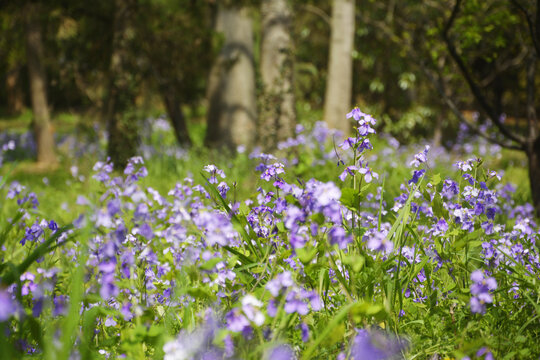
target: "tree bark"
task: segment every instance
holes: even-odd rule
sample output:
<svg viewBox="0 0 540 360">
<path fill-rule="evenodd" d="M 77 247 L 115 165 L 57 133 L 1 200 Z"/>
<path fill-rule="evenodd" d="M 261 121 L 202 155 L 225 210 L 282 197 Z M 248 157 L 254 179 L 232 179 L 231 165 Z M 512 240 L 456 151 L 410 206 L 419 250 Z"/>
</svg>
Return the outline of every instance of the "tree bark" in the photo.
<svg viewBox="0 0 540 360">
<path fill-rule="evenodd" d="M 114 0 L 114 18 L 112 48 L 109 68 L 107 93 L 104 102 L 104 118 L 107 125 L 108 135 L 107 154 L 116 169 L 123 169 L 130 158 L 136 155 L 138 138 L 136 120 L 134 115 L 129 113 L 135 102 L 135 96 L 132 81 L 133 75 L 129 73 L 129 53 L 128 46 L 131 39 L 130 30 L 130 22 L 135 4 L 135 0 Z"/>
<path fill-rule="evenodd" d="M 540 216 L 540 138 L 537 139 L 526 153 L 528 158 L 529 172 L 529 178 L 531 191 L 531 195 L 533 203 L 537 216 Z"/>
<path fill-rule="evenodd" d="M 253 38 L 252 21 L 246 8 L 235 7 L 227 8 L 220 6 L 218 10 L 216 25 L 216 30 L 224 34 L 224 45 L 211 70 L 208 86 L 207 97 L 209 101 L 207 123 L 208 124 L 205 142 L 208 146 L 217 147 L 227 147 L 233 151 L 240 145 L 251 147 L 254 142 L 257 117 L 255 91 L 255 76 L 253 50 Z"/>
<path fill-rule="evenodd" d="M 165 89 L 161 90 L 162 94 L 162 98 L 164 102 L 170 121 L 173 127 L 175 136 L 180 146 L 185 148 L 190 147 L 192 143 L 186 123 L 184 114 L 181 108 L 181 105 L 175 91 L 172 87 L 167 90 Z"/>
<path fill-rule="evenodd" d="M 536 213 L 537 216 L 540 216 L 540 139 L 538 126 L 539 126 L 536 110 L 536 86 L 535 86 L 537 62 L 538 56 L 534 50 L 531 50 L 527 64 L 526 80 L 527 98 L 527 108 L 528 130 L 526 154 L 528 158 L 529 166 L 529 178 L 532 198 Z"/>
<path fill-rule="evenodd" d="M 351 130 L 351 123 L 346 118 L 346 114 L 350 111 L 352 92 L 352 53 L 354 44 L 355 10 L 355 0 L 333 0 L 332 13 L 330 50 L 326 89 L 325 93 L 324 118 L 330 128 L 338 129 L 346 134 Z"/>
<path fill-rule="evenodd" d="M 288 0 L 263 0 L 261 5 L 262 23 L 261 74 L 264 88 L 260 130 L 259 136 L 261 144 L 266 151 L 271 151 L 275 149 L 278 143 L 294 135 L 294 128 L 296 121 L 293 69 L 294 62 L 293 45 L 291 34 L 292 12 Z"/>
<path fill-rule="evenodd" d="M 8 114 L 12 115 L 16 115 L 20 113 L 23 109 L 24 105 L 24 101 L 21 81 L 20 76 L 20 67 L 15 65 L 12 69 L 8 70 L 6 76 L 6 80 L 7 106 L 7 110 Z"/>
<path fill-rule="evenodd" d="M 37 4 L 30 2 L 26 8 L 26 18 L 25 31 L 27 62 L 33 114 L 33 121 L 34 135 L 37 147 L 37 162 L 46 165 L 51 165 L 57 162 L 53 132 L 51 124 L 47 100 L 46 76 L 43 64 L 43 45 L 39 20 L 40 10 Z"/>
</svg>

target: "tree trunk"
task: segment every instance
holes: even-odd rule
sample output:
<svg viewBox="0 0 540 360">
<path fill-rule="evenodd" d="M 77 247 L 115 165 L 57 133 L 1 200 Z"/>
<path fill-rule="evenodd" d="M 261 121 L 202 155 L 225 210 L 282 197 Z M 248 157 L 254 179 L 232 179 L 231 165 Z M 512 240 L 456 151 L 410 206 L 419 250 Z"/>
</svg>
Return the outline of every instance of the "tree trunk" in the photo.
<svg viewBox="0 0 540 360">
<path fill-rule="evenodd" d="M 355 0 L 334 0 L 332 8 L 331 36 L 329 62 L 325 95 L 324 114 L 324 118 L 330 128 L 334 128 L 342 131 L 346 134 L 350 132 L 351 128 L 351 122 L 346 119 L 346 115 L 350 110 L 351 106 L 352 88 L 352 54 L 354 43 L 355 9 Z"/>
<path fill-rule="evenodd" d="M 278 143 L 294 135 L 294 128 L 296 121 L 295 100 L 293 82 L 293 44 L 291 36 L 292 14 L 288 0 L 263 0 L 261 5 L 262 25 L 261 73 L 264 89 L 259 139 L 261 144 L 266 151 L 274 150 Z"/>
<path fill-rule="evenodd" d="M 180 103 L 175 91 L 172 87 L 167 90 L 162 88 L 162 98 L 164 102 L 169 118 L 173 127 L 176 138 L 180 146 L 186 148 L 192 145 L 184 114 L 181 108 Z"/>
<path fill-rule="evenodd" d="M 537 216 L 540 216 L 540 138 L 537 138 L 536 140 L 528 150 L 526 153 L 528 158 L 529 172 L 529 177 L 531 192 L 532 200 Z"/>
<path fill-rule="evenodd" d="M 115 168 L 122 169 L 126 166 L 128 160 L 136 154 L 138 137 L 136 119 L 133 113 L 128 112 L 134 107 L 135 97 L 133 86 L 133 76 L 129 71 L 129 53 L 128 46 L 131 39 L 130 30 L 130 22 L 135 2 L 131 0 L 116 0 L 114 4 L 114 17 L 112 50 L 108 73 L 109 81 L 106 96 L 104 100 L 104 118 L 107 124 L 108 136 L 107 153 Z"/>
<path fill-rule="evenodd" d="M 257 117 L 255 91 L 255 73 L 254 69 L 252 21 L 246 8 L 233 7 L 227 8 L 220 6 L 218 10 L 216 25 L 216 31 L 224 33 L 224 45 L 211 70 L 208 86 L 207 97 L 209 101 L 207 122 L 208 126 L 205 141 L 207 145 L 215 147 L 225 146 L 233 150 L 240 145 L 251 147 L 254 142 L 255 130 Z"/>
<path fill-rule="evenodd" d="M 435 120 L 436 121 L 435 123 L 433 135 L 433 139 L 432 143 L 435 148 L 439 147 L 442 145 L 443 133 L 443 118 L 439 116 L 437 116 Z"/>
<path fill-rule="evenodd" d="M 20 79 L 20 66 L 15 66 L 7 72 L 6 77 L 7 108 L 8 114 L 13 115 L 17 115 L 23 110 L 24 104 L 22 86 Z"/>
<path fill-rule="evenodd" d="M 529 164 L 529 177 L 532 201 L 536 211 L 536 215 L 540 217 L 540 146 L 539 123 L 536 111 L 536 88 L 535 84 L 536 76 L 536 71 L 538 56 L 535 51 L 531 51 L 528 59 L 526 76 L 527 92 L 527 103 L 528 137 L 526 147 L 526 152 Z"/>
<path fill-rule="evenodd" d="M 55 152 L 55 146 L 52 127 L 50 122 L 50 118 L 47 100 L 46 78 L 43 63 L 43 46 L 39 19 L 40 11 L 38 5 L 30 2 L 26 8 L 26 26 L 25 30 L 27 62 L 30 85 L 31 98 L 33 114 L 33 121 L 34 135 L 37 147 L 37 162 L 46 165 L 56 164 L 57 160 Z"/>
</svg>

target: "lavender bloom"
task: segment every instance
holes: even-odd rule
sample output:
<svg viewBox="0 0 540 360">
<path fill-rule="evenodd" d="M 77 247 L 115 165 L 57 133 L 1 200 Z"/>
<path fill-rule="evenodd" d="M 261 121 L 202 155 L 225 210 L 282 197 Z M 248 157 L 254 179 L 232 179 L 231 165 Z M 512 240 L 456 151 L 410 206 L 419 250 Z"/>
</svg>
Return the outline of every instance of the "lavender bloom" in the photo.
<svg viewBox="0 0 540 360">
<path fill-rule="evenodd" d="M 277 276 L 266 284 L 266 289 L 269 290 L 272 296 L 276 297 L 283 291 L 294 285 L 294 282 L 290 271 L 285 271 Z"/>
<path fill-rule="evenodd" d="M 353 109 L 346 115 L 347 119 L 354 118 L 354 121 L 355 120 L 361 124 L 367 123 L 371 125 L 375 125 L 376 124 L 376 120 L 370 115 L 362 112 L 358 107 L 356 107 Z"/>
<path fill-rule="evenodd" d="M 211 175 L 208 181 L 212 184 L 214 184 L 218 183 L 217 176 L 219 175 L 222 179 L 226 177 L 224 172 L 218 168 L 214 165 L 207 165 L 202 169 L 207 172 Z"/>
<path fill-rule="evenodd" d="M 233 309 L 225 315 L 226 324 L 228 329 L 233 332 L 244 332 L 250 330 L 250 324 L 246 317 L 241 313 L 239 309 Z"/>
<path fill-rule="evenodd" d="M 295 354 L 293 350 L 290 346 L 286 345 L 278 345 L 271 348 L 271 349 L 266 352 L 264 359 L 267 360 L 295 360 L 296 358 Z"/>
<path fill-rule="evenodd" d="M 242 300 L 242 310 L 246 316 L 246 318 L 254 323 L 258 326 L 260 326 L 264 323 L 265 319 L 264 315 L 259 309 L 264 304 L 251 295 L 246 295 Z"/>
<path fill-rule="evenodd" d="M 430 146 L 428 145 L 426 145 L 424 150 L 414 156 L 414 160 L 411 161 L 409 165 L 410 166 L 419 167 L 419 165 L 426 162 L 427 160 L 427 154 L 430 148 Z"/>
<path fill-rule="evenodd" d="M 401 339 L 393 339 L 380 332 L 371 332 L 371 333 L 364 329 L 357 330 L 357 334 L 351 347 L 351 360 L 364 360 L 362 359 L 379 360 L 392 359 L 406 349 L 407 343 Z"/>
<path fill-rule="evenodd" d="M 339 145 L 343 150 L 347 150 L 354 147 L 357 142 L 358 144 L 359 139 L 350 137 L 350 138 L 345 139 L 343 143 Z"/>
<path fill-rule="evenodd" d="M 25 235 L 21 241 L 20 240 L 21 245 L 25 245 L 26 241 L 34 242 L 38 240 L 44 235 L 44 231 L 38 222 L 36 220 L 36 223 L 25 229 Z"/>
<path fill-rule="evenodd" d="M 278 174 L 284 173 L 284 165 L 281 163 L 275 163 L 265 167 L 263 173 L 262 173 L 260 178 L 266 181 L 270 181 L 272 178 L 276 178 Z"/>
<path fill-rule="evenodd" d="M 413 175 L 413 176 L 408 182 L 409 185 L 414 184 L 412 183 L 417 184 L 420 178 L 424 175 L 426 171 L 425 169 L 420 169 L 422 170 L 414 170 Z"/>
<path fill-rule="evenodd" d="M 349 166 L 345 168 L 345 170 L 339 175 L 339 179 L 344 182 L 347 176 L 347 175 L 354 176 L 354 171 L 358 171 L 359 169 L 358 167 L 354 166 Z"/>
<path fill-rule="evenodd" d="M 303 322 L 300 325 L 301 330 L 302 334 L 302 341 L 306 343 L 307 341 L 308 343 L 310 335 L 309 331 L 309 328 L 307 324 Z"/>
<path fill-rule="evenodd" d="M 379 175 L 371 170 L 372 169 L 367 167 L 363 167 L 358 170 L 359 173 L 364 175 L 364 181 L 365 179 L 366 183 L 370 183 L 374 177 L 375 178 L 378 179 Z"/>
<path fill-rule="evenodd" d="M 367 237 L 367 247 L 371 250 L 376 251 L 380 251 L 384 253 L 390 253 L 393 249 L 393 243 L 387 239 L 386 240 L 387 231 L 383 230 L 382 231 L 378 231 L 374 229 L 374 230 L 368 232 L 364 237 L 365 240 Z"/>
<path fill-rule="evenodd" d="M 484 314 L 486 310 L 486 303 L 492 303 L 493 299 L 490 293 L 497 288 L 497 283 L 495 279 L 491 277 L 485 277 L 484 273 L 480 270 L 476 270 L 471 273 L 471 279 L 473 282 L 470 287 L 471 293 L 473 296 L 470 300 L 471 312 L 476 313 Z"/>
<path fill-rule="evenodd" d="M 3 289 L 0 289 L 0 322 L 6 321 L 8 319 L 16 312 L 17 308 L 16 304 L 12 298 L 10 293 Z"/>
<path fill-rule="evenodd" d="M 444 218 L 440 218 L 438 222 L 437 222 L 432 230 L 432 234 L 435 236 L 441 235 L 445 233 L 448 229 L 449 228 L 447 223 Z"/>
<path fill-rule="evenodd" d="M 106 162 L 97 161 L 92 170 L 97 173 L 93 175 L 93 178 L 103 183 L 104 183 L 111 179 L 109 174 L 113 171 L 113 166 L 109 159 L 108 158 Z"/>
<path fill-rule="evenodd" d="M 213 319 L 207 319 L 207 323 L 190 333 L 186 332 L 185 330 L 181 331 L 176 339 L 167 343 L 162 347 L 165 354 L 164 360 L 190 360 L 194 359 L 207 360 L 222 360 L 225 356 L 225 351 L 213 345 L 216 334 L 219 329 Z"/>
<path fill-rule="evenodd" d="M 227 193 L 230 189 L 230 187 L 224 182 L 220 182 L 217 187 L 217 189 L 222 197 L 225 199 L 226 199 L 227 195 Z"/>
<path fill-rule="evenodd" d="M 343 227 L 339 226 L 335 226 L 330 229 L 328 236 L 330 240 L 330 244 L 335 245 L 337 244 L 340 249 L 344 249 L 347 248 L 347 245 L 352 242 L 352 237 L 351 235 L 347 235 Z"/>
<path fill-rule="evenodd" d="M 484 360 L 494 360 L 494 357 L 492 353 L 485 347 L 483 347 L 477 351 L 476 356 L 479 357 L 485 355 Z"/>
<path fill-rule="evenodd" d="M 67 301 L 68 299 L 66 295 L 58 295 L 53 298 L 53 303 L 54 305 L 52 315 L 53 313 L 53 316 L 65 315 L 67 311 L 66 304 L 67 306 Z"/>
</svg>

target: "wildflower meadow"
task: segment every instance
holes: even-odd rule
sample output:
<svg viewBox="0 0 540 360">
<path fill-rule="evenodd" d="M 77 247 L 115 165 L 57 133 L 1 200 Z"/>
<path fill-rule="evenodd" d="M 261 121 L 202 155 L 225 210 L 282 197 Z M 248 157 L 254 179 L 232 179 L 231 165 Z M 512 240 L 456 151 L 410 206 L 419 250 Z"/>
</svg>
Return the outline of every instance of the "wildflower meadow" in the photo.
<svg viewBox="0 0 540 360">
<path fill-rule="evenodd" d="M 44 179 L 40 192 L 11 175 L 12 156 L 23 143 L 5 138 L 0 157 L 3 161 L 0 188 L 0 358 L 11 359 L 270 359 L 274 360 L 311 359 L 538 359 L 540 355 L 540 244 L 538 224 L 532 207 L 515 195 L 518 184 L 488 163 L 498 150 L 471 148 L 459 159 L 428 145 L 403 153 L 398 143 L 375 132 L 376 119 L 355 107 L 346 117 L 355 123 L 355 136 L 342 140 L 339 133 L 318 123 L 307 129 L 298 124 L 295 136 L 280 144 L 276 154 L 240 149 L 226 160 L 198 162 L 191 153 L 170 153 L 165 161 L 151 152 L 157 147 L 141 147 L 141 156 L 133 157 L 122 172 L 115 171 L 110 161 L 102 156 L 90 166 L 72 166 L 70 175 L 54 183 Z M 162 175 L 181 162 L 190 173 L 173 181 L 169 189 L 155 171 L 160 165 Z M 72 148 L 84 154 L 95 150 Z M 82 146 L 75 140 L 68 147 Z"/>
</svg>

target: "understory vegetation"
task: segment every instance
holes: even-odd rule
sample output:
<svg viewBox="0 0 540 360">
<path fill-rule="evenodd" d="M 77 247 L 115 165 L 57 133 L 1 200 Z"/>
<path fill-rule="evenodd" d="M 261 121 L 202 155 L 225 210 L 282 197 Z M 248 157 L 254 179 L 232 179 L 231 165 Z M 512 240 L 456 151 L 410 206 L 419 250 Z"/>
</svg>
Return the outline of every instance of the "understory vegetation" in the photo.
<svg viewBox="0 0 540 360">
<path fill-rule="evenodd" d="M 99 133 L 85 141 L 73 134 L 57 142 L 71 163 L 45 176 L 25 175 L 16 160 L 32 146 L 30 137 L 4 135 L 1 145 L 0 218 L 0 349 L 4 358 L 85 359 L 400 359 L 537 359 L 540 355 L 540 268 L 538 228 L 521 159 L 489 143 L 460 141 L 452 149 L 424 146 L 417 148 L 402 146 L 394 139 L 374 133 L 375 118 L 355 108 L 346 116 L 355 123 L 355 136 L 341 141 L 341 135 L 320 123 L 296 127 L 295 136 L 280 144 L 275 155 L 239 148 L 235 154 L 221 154 L 195 146 L 190 152 L 179 150 L 165 119 L 152 119 L 138 156 L 131 159 L 123 172 L 117 172 L 105 157 Z"/>
</svg>

